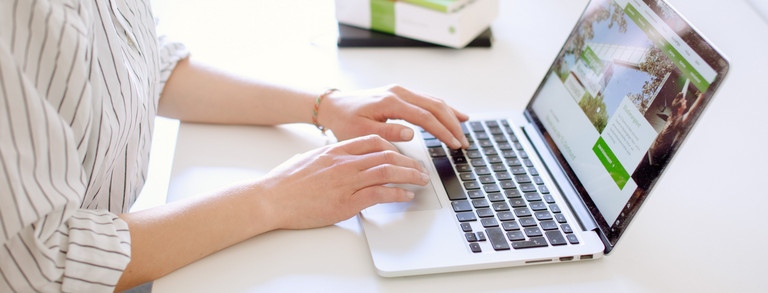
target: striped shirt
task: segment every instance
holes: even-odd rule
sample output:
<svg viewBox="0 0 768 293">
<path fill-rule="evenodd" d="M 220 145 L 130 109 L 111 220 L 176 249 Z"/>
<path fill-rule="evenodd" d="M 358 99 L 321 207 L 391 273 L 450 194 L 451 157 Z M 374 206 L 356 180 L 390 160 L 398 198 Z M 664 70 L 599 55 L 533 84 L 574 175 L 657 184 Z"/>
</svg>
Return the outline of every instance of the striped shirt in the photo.
<svg viewBox="0 0 768 293">
<path fill-rule="evenodd" d="M 154 119 L 161 90 L 177 61 L 187 55 L 180 44 L 164 42 L 156 36 L 154 19 L 147 0 L 0 0 L 0 292 L 111 292 L 130 259 L 130 237 L 127 224 L 115 215 L 127 212 L 145 182 Z"/>
</svg>

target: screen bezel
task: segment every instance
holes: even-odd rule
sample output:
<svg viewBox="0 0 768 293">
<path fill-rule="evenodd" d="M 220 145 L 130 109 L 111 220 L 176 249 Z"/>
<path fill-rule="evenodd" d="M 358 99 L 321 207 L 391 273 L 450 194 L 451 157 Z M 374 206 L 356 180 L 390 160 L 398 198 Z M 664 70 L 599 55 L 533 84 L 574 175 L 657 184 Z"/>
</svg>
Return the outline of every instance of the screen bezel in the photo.
<svg viewBox="0 0 768 293">
<path fill-rule="evenodd" d="M 552 154 L 589 211 L 598 227 L 599 232 L 606 245 L 606 253 L 610 252 L 626 229 L 629 224 L 668 166 L 670 161 L 675 155 L 683 142 L 706 108 L 725 77 L 729 67 L 729 63 L 723 55 L 708 41 L 676 10 L 663 0 L 655 1 L 641 0 L 647 5 L 658 15 L 661 9 L 670 13 L 667 18 L 677 23 L 679 28 L 676 32 L 706 63 L 714 69 L 717 75 L 703 95 L 700 107 L 693 114 L 678 140 L 669 150 L 669 154 L 659 170 L 653 174 L 647 174 L 652 178 L 645 188 L 638 188 L 633 194 L 625 205 L 616 221 L 609 224 L 602 215 L 587 191 L 581 183 L 573 170 L 568 164 L 563 154 L 557 147 L 553 139 L 533 109 L 533 105 L 538 97 L 547 79 L 557 65 L 558 60 L 563 57 L 569 42 L 579 30 L 585 19 L 587 8 L 595 2 L 607 3 L 614 0 L 591 0 L 584 9 L 579 19 L 563 45 L 557 56 L 542 80 L 523 113 L 540 134 Z"/>
</svg>

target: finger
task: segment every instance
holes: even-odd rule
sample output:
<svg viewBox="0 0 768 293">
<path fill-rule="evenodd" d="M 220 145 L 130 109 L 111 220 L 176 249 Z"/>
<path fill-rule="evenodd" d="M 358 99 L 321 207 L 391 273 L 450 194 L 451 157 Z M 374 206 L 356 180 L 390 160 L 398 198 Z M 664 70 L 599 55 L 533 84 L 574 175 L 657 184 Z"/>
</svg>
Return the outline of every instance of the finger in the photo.
<svg viewBox="0 0 768 293">
<path fill-rule="evenodd" d="M 356 155 L 360 155 L 377 152 L 386 151 L 388 150 L 397 152 L 397 149 L 388 141 L 377 135 L 367 135 L 360 137 L 351 139 L 340 142 L 335 146 L 335 148 L 347 154 Z"/>
<path fill-rule="evenodd" d="M 456 148 L 462 147 L 462 142 L 441 122 L 428 110 L 416 105 L 407 102 L 400 98 L 393 97 L 390 102 L 386 104 L 380 109 L 380 113 L 392 119 L 402 119 L 419 126 L 431 133 L 437 138 L 446 143 L 449 147 Z M 465 139 L 462 132 L 461 139 Z"/>
<path fill-rule="evenodd" d="M 382 203 L 399 202 L 405 202 L 413 200 L 415 194 L 411 191 L 403 188 L 378 185 L 376 186 L 372 186 L 359 190 L 353 194 L 351 200 L 354 207 L 358 210 L 362 210 L 376 204 Z"/>
<path fill-rule="evenodd" d="M 460 123 L 456 113 L 462 114 L 462 118 L 468 117 L 452 108 L 439 99 L 418 94 L 401 87 L 393 87 L 391 91 L 397 95 L 406 102 L 416 106 L 429 112 L 436 120 L 428 119 L 419 121 L 426 124 L 421 126 L 442 141 L 446 142 L 450 146 L 454 148 L 467 147 L 468 142 L 461 129 Z M 445 135 L 443 129 L 445 129 L 449 132 L 453 139 L 450 138 Z M 419 119 L 419 116 L 414 116 L 415 119 Z M 430 118 L 423 115 L 422 118 Z"/>
<path fill-rule="evenodd" d="M 369 186 L 389 184 L 404 184 L 425 185 L 429 182 L 429 178 L 425 173 L 418 169 L 387 164 L 379 165 L 360 172 L 356 184 L 357 189 L 361 189 Z"/>
<path fill-rule="evenodd" d="M 389 151 L 384 151 L 362 155 L 356 161 L 357 172 L 363 171 L 382 165 L 392 165 L 404 167 L 418 170 L 426 174 L 426 170 L 421 163 L 396 151 Z"/>
<path fill-rule="evenodd" d="M 377 129 L 376 131 L 380 136 L 386 140 L 391 141 L 408 141 L 414 138 L 414 132 L 411 128 L 401 124 L 393 123 L 377 122 L 369 120 L 369 125 L 366 129 Z"/>
</svg>

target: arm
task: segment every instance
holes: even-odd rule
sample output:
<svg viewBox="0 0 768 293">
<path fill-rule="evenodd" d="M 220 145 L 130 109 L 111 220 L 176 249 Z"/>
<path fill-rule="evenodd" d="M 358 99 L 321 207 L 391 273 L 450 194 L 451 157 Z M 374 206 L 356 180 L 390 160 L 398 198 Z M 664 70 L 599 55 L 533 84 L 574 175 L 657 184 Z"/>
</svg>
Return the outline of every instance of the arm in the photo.
<svg viewBox="0 0 768 293">
<path fill-rule="evenodd" d="M 254 182 L 230 188 L 203 198 L 180 202 L 136 213 L 120 215 L 129 225 L 132 242 L 132 257 L 118 284 L 118 289 L 126 289 L 160 277 L 210 254 L 251 237 L 276 229 L 302 229 L 330 225 L 353 216 L 366 207 L 383 202 L 407 201 L 413 199 L 414 194 L 404 189 L 382 186 L 387 183 L 393 183 L 425 185 L 429 179 L 419 163 L 398 153 L 392 145 L 377 136 L 367 136 L 349 140 L 302 154 L 284 163 Z M 314 192 L 305 192 L 311 188 Z"/>
<path fill-rule="evenodd" d="M 186 58 L 178 63 L 165 87 L 159 103 L 159 114 L 184 121 L 210 123 L 264 125 L 288 123 L 312 123 L 312 111 L 319 93 L 309 93 L 259 82 L 235 78 L 193 62 Z M 468 143 L 461 130 L 459 121 L 466 121 L 468 116 L 457 111 L 438 99 L 414 92 L 398 86 L 377 89 L 348 92 L 335 92 L 325 98 L 319 105 L 318 122 L 331 129 L 340 140 L 371 134 L 377 134 L 390 141 L 404 141 L 413 138 L 413 132 L 401 125 L 386 123 L 388 119 L 402 119 L 422 127 L 453 148 L 467 147 Z"/>
</svg>

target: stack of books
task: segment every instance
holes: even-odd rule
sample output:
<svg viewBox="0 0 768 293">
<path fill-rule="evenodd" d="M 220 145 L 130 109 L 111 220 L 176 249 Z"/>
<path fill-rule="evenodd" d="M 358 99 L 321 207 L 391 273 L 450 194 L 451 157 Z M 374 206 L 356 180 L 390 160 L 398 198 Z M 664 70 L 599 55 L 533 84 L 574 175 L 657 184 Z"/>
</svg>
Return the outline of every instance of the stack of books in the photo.
<svg viewBox="0 0 768 293">
<path fill-rule="evenodd" d="M 490 46 L 491 37 L 490 26 L 498 12 L 498 0 L 335 0 L 336 16 L 340 26 L 339 46 L 415 46 L 419 44 L 444 46 L 454 48 L 463 48 L 469 46 Z M 403 40 L 414 40 L 411 43 Z"/>
</svg>

